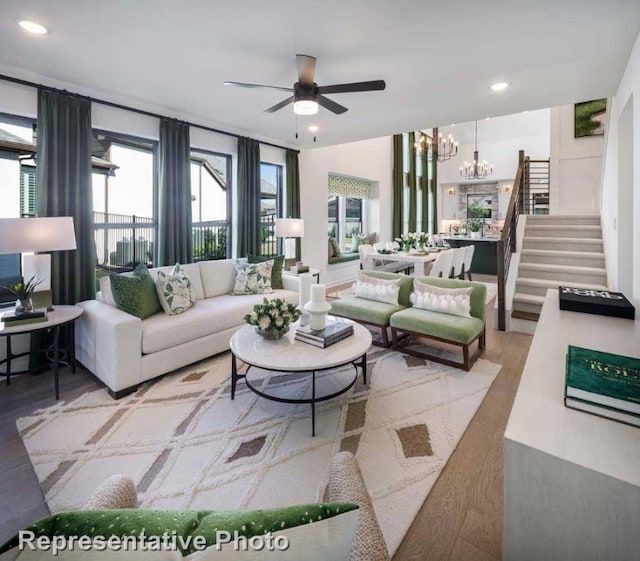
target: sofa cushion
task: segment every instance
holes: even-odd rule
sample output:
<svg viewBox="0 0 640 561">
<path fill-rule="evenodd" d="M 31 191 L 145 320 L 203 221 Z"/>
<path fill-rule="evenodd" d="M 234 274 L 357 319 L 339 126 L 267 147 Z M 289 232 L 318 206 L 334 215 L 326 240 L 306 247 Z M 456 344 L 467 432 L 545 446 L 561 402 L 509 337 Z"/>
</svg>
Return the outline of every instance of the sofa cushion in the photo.
<svg viewBox="0 0 640 561">
<path fill-rule="evenodd" d="M 144 264 L 139 264 L 131 275 L 122 275 L 114 274 L 110 276 L 112 293 L 118 309 L 142 319 L 146 318 L 162 311 L 157 295 L 154 281 L 147 268 Z"/>
<path fill-rule="evenodd" d="M 225 259 L 223 260 L 203 261 L 199 263 L 205 298 L 209 298 L 217 296 L 231 293 L 235 284 L 236 271 L 235 267 L 236 259 Z"/>
<path fill-rule="evenodd" d="M 397 306 L 399 305 L 398 299 L 400 288 L 400 279 L 391 279 L 387 280 L 375 278 L 361 274 L 353 286 L 355 296 L 359 298 L 377 301 Z"/>
<path fill-rule="evenodd" d="M 252 264 L 257 263 L 261 263 L 270 260 L 274 260 L 271 277 L 271 285 L 273 289 L 283 289 L 283 283 L 282 276 L 285 258 L 285 255 L 278 255 L 274 257 L 263 257 L 249 254 L 247 257 L 247 262 Z"/>
<path fill-rule="evenodd" d="M 387 326 L 392 315 L 397 312 L 406 309 L 405 306 L 394 305 L 376 301 L 367 300 L 353 296 L 347 296 L 335 301 L 331 302 L 331 313 L 354 320 L 373 324 Z"/>
<path fill-rule="evenodd" d="M 236 262 L 236 277 L 232 294 L 237 295 L 260 294 L 272 293 L 271 278 L 272 271 L 275 260 L 271 259 L 260 263 Z"/>
<path fill-rule="evenodd" d="M 189 278 L 197 300 L 203 300 L 205 296 L 201 275 L 200 264 L 198 263 L 191 263 L 189 264 L 181 264 L 180 266 L 183 271 Z M 158 271 L 162 271 L 166 274 L 171 274 L 174 266 L 166 266 L 150 269 L 149 271 L 155 282 L 156 280 Z"/>
<path fill-rule="evenodd" d="M 470 297 L 473 291 L 473 287 L 451 288 L 444 288 L 420 282 L 418 279 L 414 279 L 414 291 L 411 295 L 411 301 L 414 307 L 432 311 L 470 318 Z"/>
<path fill-rule="evenodd" d="M 464 344 L 470 343 L 481 333 L 484 327 L 484 321 L 474 317 L 467 318 L 415 308 L 409 308 L 394 314 L 390 319 L 390 325 L 398 329 L 418 333 Z"/>
<path fill-rule="evenodd" d="M 188 311 L 195 304 L 196 300 L 195 292 L 190 279 L 184 272 L 180 265 L 176 264 L 172 270 L 171 274 L 167 274 L 162 271 L 157 271 L 156 289 L 160 303 L 166 314 L 175 315 Z"/>
<path fill-rule="evenodd" d="M 217 297 L 205 299 L 183 314 L 172 316 L 164 314 L 159 314 L 148 318 L 142 322 L 142 354 L 148 354 L 171 348 L 190 341 L 242 325 L 244 316 L 251 312 L 254 305 L 263 302 L 264 295 L 250 295 L 242 296 L 225 295 Z M 273 292 L 272 296 L 282 298 L 297 305 L 298 299 L 298 293 L 287 290 L 278 290 Z"/>
<path fill-rule="evenodd" d="M 471 307 L 470 312 L 471 316 L 479 319 L 484 320 L 485 316 L 487 287 L 483 283 L 477 282 L 466 281 L 455 279 L 449 279 L 433 277 L 419 277 L 418 279 L 421 283 L 443 288 L 473 288 L 470 300 Z"/>
</svg>

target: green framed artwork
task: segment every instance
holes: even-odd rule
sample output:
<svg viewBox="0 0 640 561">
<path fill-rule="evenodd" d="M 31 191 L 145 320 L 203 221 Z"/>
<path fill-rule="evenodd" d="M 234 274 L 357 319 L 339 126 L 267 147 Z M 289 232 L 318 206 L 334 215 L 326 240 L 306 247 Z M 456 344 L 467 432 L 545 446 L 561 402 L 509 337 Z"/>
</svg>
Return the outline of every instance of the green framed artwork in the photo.
<svg viewBox="0 0 640 561">
<path fill-rule="evenodd" d="M 574 123 L 574 137 L 577 138 L 588 136 L 592 136 L 603 135 L 606 117 L 607 99 L 605 98 L 575 104 Z"/>
</svg>

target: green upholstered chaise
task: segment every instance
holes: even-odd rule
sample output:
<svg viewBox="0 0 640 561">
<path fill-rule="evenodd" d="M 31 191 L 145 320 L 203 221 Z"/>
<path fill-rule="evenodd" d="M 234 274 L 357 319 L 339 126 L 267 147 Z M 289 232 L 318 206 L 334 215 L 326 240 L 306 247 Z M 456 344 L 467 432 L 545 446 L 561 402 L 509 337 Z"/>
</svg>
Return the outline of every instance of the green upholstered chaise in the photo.
<svg viewBox="0 0 640 561">
<path fill-rule="evenodd" d="M 386 347 L 390 347 L 390 342 L 387 329 L 390 324 L 390 319 L 394 313 L 405 310 L 411 306 L 410 295 L 413 284 L 413 278 L 405 275 L 395 273 L 372 271 L 361 271 L 361 275 L 369 276 L 373 278 L 387 280 L 400 279 L 399 305 L 394 305 L 352 296 L 348 296 L 332 302 L 331 315 L 345 317 L 366 325 L 372 325 L 381 329 L 382 337 L 381 343 L 374 340 L 374 345 Z"/>
<path fill-rule="evenodd" d="M 420 277 L 418 280 L 424 283 L 443 288 L 459 288 L 472 287 L 470 318 L 463 317 L 411 307 L 392 314 L 390 318 L 393 345 L 394 349 L 423 358 L 469 370 L 485 346 L 486 331 L 485 326 L 486 286 L 481 283 L 450 279 L 430 277 Z M 462 351 L 462 362 L 456 362 L 443 357 L 427 354 L 410 347 L 400 346 L 400 335 L 406 335 L 434 340 L 461 347 Z M 478 350 L 470 359 L 470 346 L 478 340 Z"/>
</svg>

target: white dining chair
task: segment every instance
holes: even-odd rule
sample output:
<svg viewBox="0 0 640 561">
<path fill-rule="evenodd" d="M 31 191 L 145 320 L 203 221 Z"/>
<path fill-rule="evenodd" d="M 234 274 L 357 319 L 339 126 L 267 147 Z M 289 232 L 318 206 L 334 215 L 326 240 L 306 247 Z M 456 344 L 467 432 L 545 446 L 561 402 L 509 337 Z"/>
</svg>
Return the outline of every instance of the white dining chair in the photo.
<svg viewBox="0 0 640 561">
<path fill-rule="evenodd" d="M 465 247 L 464 264 L 463 275 L 463 279 L 466 272 L 469 280 L 472 281 L 471 272 L 471 267 L 475 249 L 475 244 L 471 244 L 466 246 Z"/>
<path fill-rule="evenodd" d="M 379 252 L 379 251 L 387 249 L 387 243 L 383 242 L 377 242 L 373 244 L 373 247 L 375 251 Z"/>
<path fill-rule="evenodd" d="M 434 277 L 439 277 L 448 278 L 450 274 L 452 264 L 453 250 L 446 250 L 439 253 L 430 270 L 427 276 Z"/>
<path fill-rule="evenodd" d="M 385 245 L 387 250 L 391 251 L 398 250 L 400 247 L 399 243 L 395 241 L 391 241 L 393 242 L 387 242 Z"/>
<path fill-rule="evenodd" d="M 463 272 L 465 252 L 465 248 L 463 247 L 452 249 L 452 264 L 450 278 L 462 278 Z"/>
<path fill-rule="evenodd" d="M 358 246 L 358 250 L 360 262 L 360 268 L 364 270 L 369 269 L 375 268 L 373 260 L 367 258 L 370 254 L 374 252 L 373 246 L 369 244 L 363 244 Z"/>
</svg>

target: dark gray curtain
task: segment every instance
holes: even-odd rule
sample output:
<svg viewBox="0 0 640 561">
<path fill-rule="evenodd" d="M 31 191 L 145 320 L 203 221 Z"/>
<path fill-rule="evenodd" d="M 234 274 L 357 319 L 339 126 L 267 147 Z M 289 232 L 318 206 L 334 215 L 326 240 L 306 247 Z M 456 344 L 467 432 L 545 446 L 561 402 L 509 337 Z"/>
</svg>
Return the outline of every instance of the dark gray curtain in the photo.
<svg viewBox="0 0 640 561">
<path fill-rule="evenodd" d="M 52 252 L 52 289 L 54 304 L 74 304 L 80 301 L 95 298 L 96 289 L 95 278 L 95 249 L 93 220 L 91 148 L 92 144 L 91 107 L 90 101 L 78 97 L 40 89 L 38 93 L 37 144 L 37 165 L 38 215 L 48 217 L 71 216 L 74 220 L 77 250 Z"/>
<path fill-rule="evenodd" d="M 163 266 L 178 263 L 191 263 L 193 258 L 190 167 L 190 142 L 189 127 L 186 123 L 163 118 L 160 122 L 159 159 L 158 225 L 158 265 Z"/>
<path fill-rule="evenodd" d="M 395 134 L 393 138 L 393 215 L 392 226 L 393 238 L 399 237 L 403 232 L 404 193 L 403 195 L 404 181 L 403 156 L 403 141 L 402 134 Z"/>
<path fill-rule="evenodd" d="M 423 232 L 431 232 L 430 225 L 430 210 L 429 201 L 430 185 L 428 176 L 430 163 L 428 157 L 428 148 L 426 145 L 422 147 L 420 154 L 422 171 L 422 175 L 420 177 L 420 188 L 422 195 L 421 205 L 422 209 L 421 208 L 422 223 L 420 229 Z"/>
<path fill-rule="evenodd" d="M 286 193 L 285 218 L 300 218 L 300 184 L 299 173 L 298 152 L 294 150 L 286 150 Z M 301 240 L 296 238 L 296 260 L 301 261 Z"/>
<path fill-rule="evenodd" d="M 241 137 L 238 141 L 238 229 L 237 255 L 245 258 L 248 254 L 261 255 L 260 218 L 260 157 L 259 142 L 255 140 Z"/>
<path fill-rule="evenodd" d="M 408 136 L 409 166 L 408 176 L 409 198 L 408 232 L 415 232 L 417 228 L 417 187 L 416 164 L 416 157 L 415 136 L 415 132 L 410 132 Z"/>
</svg>

